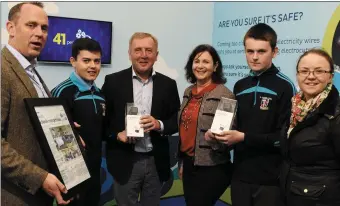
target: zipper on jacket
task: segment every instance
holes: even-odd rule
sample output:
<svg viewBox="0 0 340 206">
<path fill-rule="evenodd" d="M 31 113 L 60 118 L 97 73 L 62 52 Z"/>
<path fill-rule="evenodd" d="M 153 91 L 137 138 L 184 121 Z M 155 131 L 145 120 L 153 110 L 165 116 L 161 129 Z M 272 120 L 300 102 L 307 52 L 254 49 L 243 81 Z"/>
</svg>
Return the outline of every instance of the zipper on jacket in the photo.
<svg viewBox="0 0 340 206">
<path fill-rule="evenodd" d="M 253 105 L 254 107 L 256 105 L 257 95 L 257 91 L 260 81 L 259 79 L 258 82 L 255 88 L 254 102 Z"/>
<path fill-rule="evenodd" d="M 200 105 L 198 109 L 198 112 L 196 124 L 196 133 L 195 140 L 194 149 L 193 164 L 196 165 L 195 163 L 196 155 L 195 157 L 196 153 L 196 143 L 197 135 L 200 135 L 197 133 L 199 118 L 199 116 L 202 104 L 203 104 L 203 101 L 206 96 L 206 94 L 204 94 L 201 101 Z M 199 132 L 201 132 L 200 130 Z"/>
<path fill-rule="evenodd" d="M 97 110 L 96 104 L 94 99 L 93 92 L 91 89 L 91 93 L 94 106 L 96 115 L 98 113 Z"/>
</svg>

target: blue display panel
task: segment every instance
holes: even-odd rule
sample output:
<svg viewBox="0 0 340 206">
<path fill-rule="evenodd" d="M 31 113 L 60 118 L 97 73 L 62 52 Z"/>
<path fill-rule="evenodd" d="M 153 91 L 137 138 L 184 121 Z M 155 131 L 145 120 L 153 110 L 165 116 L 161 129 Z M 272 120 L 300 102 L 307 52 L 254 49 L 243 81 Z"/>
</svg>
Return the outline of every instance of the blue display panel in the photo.
<svg viewBox="0 0 340 206">
<path fill-rule="evenodd" d="M 49 16 L 49 25 L 48 38 L 45 47 L 38 58 L 38 61 L 53 62 L 69 62 L 69 58 L 71 57 L 72 47 L 72 42 L 78 38 L 83 38 L 88 37 L 93 39 L 99 42 L 102 49 L 102 64 L 111 64 L 112 33 L 112 22 L 101 21 L 71 18 L 63 17 Z"/>
</svg>

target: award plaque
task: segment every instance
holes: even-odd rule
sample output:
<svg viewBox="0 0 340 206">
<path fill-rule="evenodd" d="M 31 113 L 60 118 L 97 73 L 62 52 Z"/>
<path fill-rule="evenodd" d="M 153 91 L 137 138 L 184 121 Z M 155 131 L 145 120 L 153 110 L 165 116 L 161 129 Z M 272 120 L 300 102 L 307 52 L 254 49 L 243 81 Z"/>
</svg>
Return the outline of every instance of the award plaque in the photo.
<svg viewBox="0 0 340 206">
<path fill-rule="evenodd" d="M 68 194 L 62 194 L 66 200 L 77 195 L 79 191 L 83 188 L 90 176 L 85 160 L 85 152 L 79 137 L 74 128 L 74 123 L 70 120 L 70 116 L 65 100 L 58 98 L 26 98 L 24 100 L 27 111 L 32 123 L 41 147 L 45 156 L 48 161 L 50 172 L 54 174 L 65 186 L 68 191 Z"/>
<path fill-rule="evenodd" d="M 127 103 L 126 108 L 126 132 L 128 137 L 144 137 L 144 129 L 141 127 L 140 122 L 141 116 L 137 106 L 133 103 Z"/>
<path fill-rule="evenodd" d="M 237 106 L 237 101 L 233 99 L 222 97 L 219 103 L 216 111 L 215 114 L 211 128 L 211 132 L 216 134 L 220 134 L 221 132 L 230 130 L 232 126 L 236 112 Z"/>
</svg>

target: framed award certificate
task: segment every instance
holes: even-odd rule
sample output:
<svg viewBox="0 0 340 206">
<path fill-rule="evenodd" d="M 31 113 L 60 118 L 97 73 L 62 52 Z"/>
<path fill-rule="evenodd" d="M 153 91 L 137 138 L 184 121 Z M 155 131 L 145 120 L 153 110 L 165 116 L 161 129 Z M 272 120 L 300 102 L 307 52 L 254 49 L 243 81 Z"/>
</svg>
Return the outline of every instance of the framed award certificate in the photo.
<svg viewBox="0 0 340 206">
<path fill-rule="evenodd" d="M 85 161 L 85 152 L 80 140 L 80 139 L 75 130 L 73 121 L 71 121 L 69 112 L 65 100 L 58 98 L 26 98 L 24 100 L 27 111 L 32 123 L 41 147 L 49 165 L 50 172 L 57 176 L 59 180 L 63 183 L 68 191 L 68 193 L 62 195 L 67 199 L 73 197 L 83 188 L 86 181 L 91 177 Z"/>
</svg>

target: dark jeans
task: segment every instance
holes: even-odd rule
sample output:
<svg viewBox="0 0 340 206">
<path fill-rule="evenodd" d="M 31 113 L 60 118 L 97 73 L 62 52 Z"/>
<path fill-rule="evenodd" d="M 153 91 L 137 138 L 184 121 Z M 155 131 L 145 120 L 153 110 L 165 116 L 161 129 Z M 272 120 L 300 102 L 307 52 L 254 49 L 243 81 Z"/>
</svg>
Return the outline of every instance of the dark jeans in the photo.
<svg viewBox="0 0 340 206">
<path fill-rule="evenodd" d="M 232 205 L 235 206 L 284 206 L 284 204 L 280 195 L 281 195 L 279 186 L 273 186 L 263 185 L 251 184 L 247 183 L 237 180 L 232 180 L 231 185 L 231 193 Z"/>
<path fill-rule="evenodd" d="M 213 166 L 194 166 L 192 157 L 185 157 L 183 160 L 183 185 L 185 201 L 187 206 L 213 206 L 224 192 L 230 184 L 232 171 L 232 164 L 230 163 Z"/>
<path fill-rule="evenodd" d="M 127 183 L 125 184 L 121 184 L 114 180 L 114 195 L 118 206 L 135 206 L 139 205 L 144 206 L 157 206 L 160 204 L 161 188 L 161 184 L 156 168 L 155 164 L 154 157 L 151 155 L 140 153 L 135 153 L 134 157 L 134 163 L 131 175 Z M 139 193 L 140 195 L 140 201 L 138 202 Z"/>
</svg>

